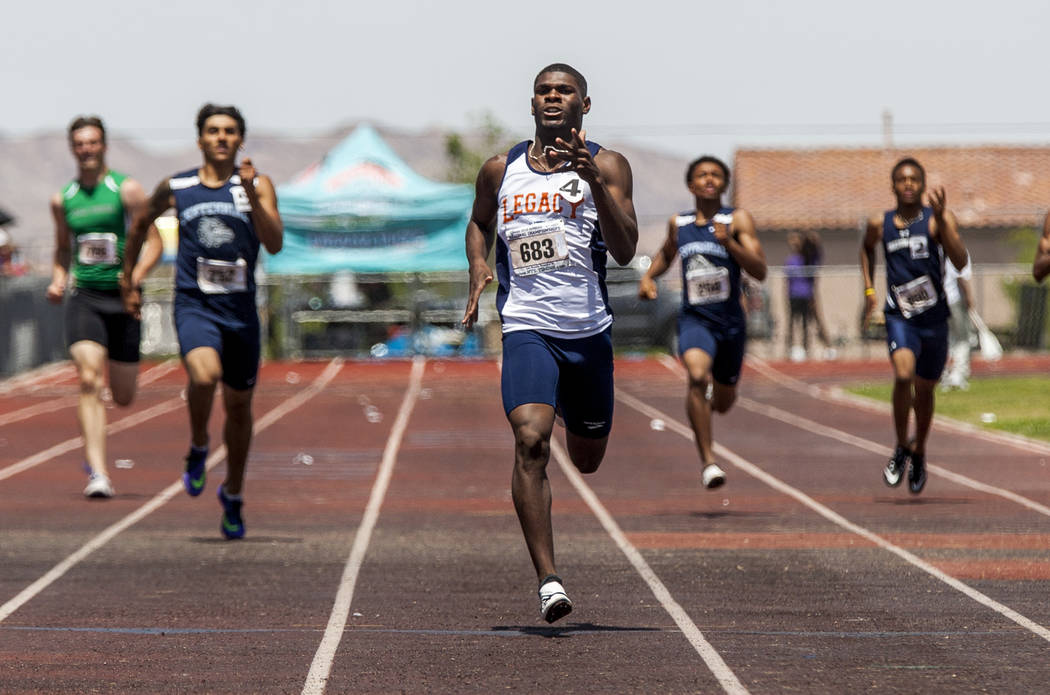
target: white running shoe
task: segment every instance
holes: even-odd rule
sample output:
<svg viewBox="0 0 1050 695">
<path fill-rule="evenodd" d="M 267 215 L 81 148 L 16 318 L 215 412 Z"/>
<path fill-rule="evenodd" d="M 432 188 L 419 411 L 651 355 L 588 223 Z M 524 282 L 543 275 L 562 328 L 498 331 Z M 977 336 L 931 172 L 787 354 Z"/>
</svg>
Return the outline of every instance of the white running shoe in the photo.
<svg viewBox="0 0 1050 695">
<path fill-rule="evenodd" d="M 90 498 L 111 498 L 114 494 L 114 490 L 108 477 L 104 474 L 92 473 L 89 478 L 88 483 L 84 490 L 84 496 Z"/>
<path fill-rule="evenodd" d="M 710 489 L 716 488 L 724 484 L 726 480 L 726 476 L 723 470 L 717 464 L 712 463 L 705 466 L 702 472 L 702 482 L 705 488 Z"/>
<path fill-rule="evenodd" d="M 540 600 L 541 615 L 546 622 L 552 623 L 569 614 L 573 608 L 572 602 L 567 595 L 559 577 L 555 575 L 550 575 L 542 582 L 538 592 Z"/>
</svg>

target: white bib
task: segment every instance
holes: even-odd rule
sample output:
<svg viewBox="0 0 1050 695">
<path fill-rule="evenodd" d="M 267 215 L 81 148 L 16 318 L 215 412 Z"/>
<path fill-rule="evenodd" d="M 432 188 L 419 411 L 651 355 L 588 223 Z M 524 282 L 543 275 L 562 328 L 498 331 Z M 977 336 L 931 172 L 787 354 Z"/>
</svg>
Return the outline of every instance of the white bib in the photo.
<svg viewBox="0 0 1050 695">
<path fill-rule="evenodd" d="M 563 220 L 549 220 L 508 231 L 507 236 L 512 266 L 516 275 L 521 276 L 535 275 L 571 265 Z"/>
<path fill-rule="evenodd" d="M 928 275 L 923 275 L 905 284 L 892 287 L 897 306 L 906 319 L 922 313 L 936 305 L 938 298 L 937 292 L 932 281 Z"/>
<path fill-rule="evenodd" d="M 240 258 L 233 262 L 197 257 L 197 283 L 202 292 L 209 294 L 224 294 L 247 291 L 247 264 L 245 260 Z"/>
<path fill-rule="evenodd" d="M 686 290 L 687 300 L 690 305 L 702 305 L 726 301 L 730 295 L 730 289 L 729 272 L 727 268 L 715 266 L 701 266 L 686 270 Z"/>
<path fill-rule="evenodd" d="M 81 265 L 95 265 L 99 264 L 112 265 L 117 263 L 117 236 L 113 233 L 92 233 L 78 236 L 78 260 Z"/>
</svg>

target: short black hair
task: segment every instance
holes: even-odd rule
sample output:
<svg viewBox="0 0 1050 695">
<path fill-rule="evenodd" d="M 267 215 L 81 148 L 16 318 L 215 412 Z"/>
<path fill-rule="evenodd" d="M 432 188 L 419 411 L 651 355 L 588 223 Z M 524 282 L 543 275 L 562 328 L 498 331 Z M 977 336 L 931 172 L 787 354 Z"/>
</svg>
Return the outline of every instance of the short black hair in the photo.
<svg viewBox="0 0 1050 695">
<path fill-rule="evenodd" d="M 568 64 L 562 63 L 552 63 L 538 72 L 534 81 L 534 85 L 544 73 L 550 73 L 559 72 L 571 75 L 576 81 L 582 96 L 586 97 L 588 91 L 586 78 L 577 70 Z"/>
<path fill-rule="evenodd" d="M 82 115 L 76 117 L 70 124 L 68 130 L 68 136 L 71 142 L 74 131 L 86 127 L 95 127 L 99 129 L 101 133 L 101 138 L 104 145 L 106 141 L 106 132 L 102 119 L 96 115 Z"/>
<path fill-rule="evenodd" d="M 688 165 L 685 178 L 687 185 L 691 181 L 695 168 L 701 164 L 706 163 L 713 163 L 720 167 L 724 172 L 726 185 L 728 186 L 731 176 L 730 169 L 723 161 L 716 157 L 711 155 L 705 155 L 696 159 Z"/>
<path fill-rule="evenodd" d="M 209 103 L 201 107 L 197 115 L 196 124 L 199 136 L 203 135 L 203 131 L 204 125 L 208 118 L 217 115 L 225 115 L 232 118 L 236 121 L 241 136 L 243 137 L 246 133 L 246 126 L 244 118 L 235 106 L 221 106 Z"/>
<path fill-rule="evenodd" d="M 918 169 L 922 177 L 923 183 L 925 183 L 926 175 L 924 167 L 915 159 L 911 157 L 904 157 L 897 162 L 891 171 L 891 182 L 894 182 L 898 170 L 905 166 L 912 166 Z"/>
</svg>

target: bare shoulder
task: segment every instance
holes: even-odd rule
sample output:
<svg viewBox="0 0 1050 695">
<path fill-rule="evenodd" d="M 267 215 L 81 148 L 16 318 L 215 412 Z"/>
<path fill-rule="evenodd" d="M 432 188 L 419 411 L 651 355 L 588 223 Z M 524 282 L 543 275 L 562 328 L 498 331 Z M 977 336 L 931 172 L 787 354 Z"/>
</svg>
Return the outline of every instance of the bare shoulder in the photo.
<svg viewBox="0 0 1050 695">
<path fill-rule="evenodd" d="M 615 170 L 630 172 L 630 165 L 626 157 L 619 152 L 602 147 L 597 153 L 594 158 L 597 165 L 604 170 L 606 167 Z"/>
<path fill-rule="evenodd" d="M 49 204 L 52 210 L 60 210 L 64 207 L 63 200 L 63 194 L 60 192 L 56 192 L 49 198 Z"/>
<path fill-rule="evenodd" d="M 744 231 L 753 233 L 755 231 L 754 218 L 748 210 L 741 208 L 736 208 L 732 211 L 733 225 L 737 231 Z"/>
<path fill-rule="evenodd" d="M 508 157 L 508 153 L 504 152 L 493 156 L 484 162 L 479 171 L 476 182 L 476 188 L 478 192 L 485 192 L 495 196 L 497 192 L 505 170 Z"/>
</svg>

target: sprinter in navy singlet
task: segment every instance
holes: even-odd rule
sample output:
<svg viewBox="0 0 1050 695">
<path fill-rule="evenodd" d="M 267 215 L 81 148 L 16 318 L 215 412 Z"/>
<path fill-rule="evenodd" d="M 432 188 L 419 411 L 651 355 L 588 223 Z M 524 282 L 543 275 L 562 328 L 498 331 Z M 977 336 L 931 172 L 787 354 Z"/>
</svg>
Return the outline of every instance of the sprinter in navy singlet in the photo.
<svg viewBox="0 0 1050 695">
<path fill-rule="evenodd" d="M 765 257 L 750 215 L 746 210 L 723 207 L 721 199 L 730 181 L 730 170 L 720 159 L 705 155 L 691 163 L 686 172 L 686 183 L 695 200 L 695 210 L 671 217 L 667 237 L 639 284 L 639 298 L 650 300 L 659 296 L 655 279 L 667 271 L 676 255 L 681 258 L 682 280 L 682 303 L 678 323 L 679 355 L 688 373 L 687 410 L 702 462 L 701 483 L 708 489 L 719 487 L 725 482 L 725 472 L 715 463 L 712 435 L 712 411 L 725 414 L 734 402 L 746 344 L 746 321 L 740 297 L 741 269 L 761 282 L 767 274 Z"/>
<path fill-rule="evenodd" d="M 226 538 L 242 538 L 245 531 L 241 512 L 244 475 L 252 429 L 251 403 L 260 357 L 260 330 L 255 301 L 255 269 L 260 243 L 272 254 L 282 248 L 283 230 L 272 181 L 256 172 L 250 158 L 235 162 L 245 134 L 244 119 L 236 108 L 207 104 L 197 113 L 198 143 L 205 160 L 202 167 L 178 174 L 162 182 L 151 196 L 146 213 L 137 218 L 128 237 L 126 263 L 135 261 L 144 228 L 166 209 L 174 207 L 179 221 L 179 244 L 176 261 L 175 321 L 183 362 L 189 377 L 188 400 L 191 442 L 183 476 L 184 488 L 193 497 L 204 491 L 208 446 L 208 423 L 218 381 L 224 382 L 223 397 L 227 419 L 224 430 L 227 449 L 227 475 L 217 492 L 223 511 L 219 529 Z M 134 311 L 142 300 L 134 287 L 122 286 L 127 307 Z"/>
<path fill-rule="evenodd" d="M 555 63 L 541 70 L 534 82 L 532 107 L 536 138 L 488 160 L 477 175 L 475 203 L 465 236 L 470 272 L 470 295 L 462 324 L 470 328 L 477 319 L 482 289 L 494 279 L 486 260 L 495 243 L 499 281 L 497 300 L 503 333 L 502 401 L 516 441 L 512 490 L 513 500 L 539 581 L 540 614 L 549 623 L 571 612 L 572 605 L 555 570 L 550 510 L 550 490 L 546 472 L 556 408 L 564 415 L 568 453 L 575 466 L 583 473 L 596 472 L 604 455 L 611 426 L 613 395 L 613 357 L 609 327 L 612 322 L 604 287 L 605 253 L 624 265 L 634 256 L 638 231 L 633 205 L 631 170 L 623 156 L 587 141 L 581 124 L 590 107 L 585 78 L 571 66 Z"/>
<path fill-rule="evenodd" d="M 955 217 L 946 207 L 946 196 L 943 188 L 933 188 L 929 194 L 929 206 L 923 206 L 925 171 L 915 159 L 905 157 L 891 171 L 892 188 L 897 202 L 896 208 L 869 219 L 860 254 L 860 262 L 866 302 L 863 325 L 866 331 L 877 303 L 874 279 L 875 249 L 881 244 L 886 264 L 887 293 L 884 311 L 890 357 L 894 371 L 893 412 L 896 441 L 895 451 L 883 471 L 884 483 L 894 487 L 900 484 L 906 468 L 910 493 L 919 494 L 926 483 L 925 446 L 934 411 L 934 390 L 947 359 L 949 311 L 943 286 L 945 256 L 957 268 L 964 268 L 968 254 L 959 235 Z M 909 414 L 913 408 L 915 413 L 916 429 L 914 437 L 908 437 Z"/>
</svg>

